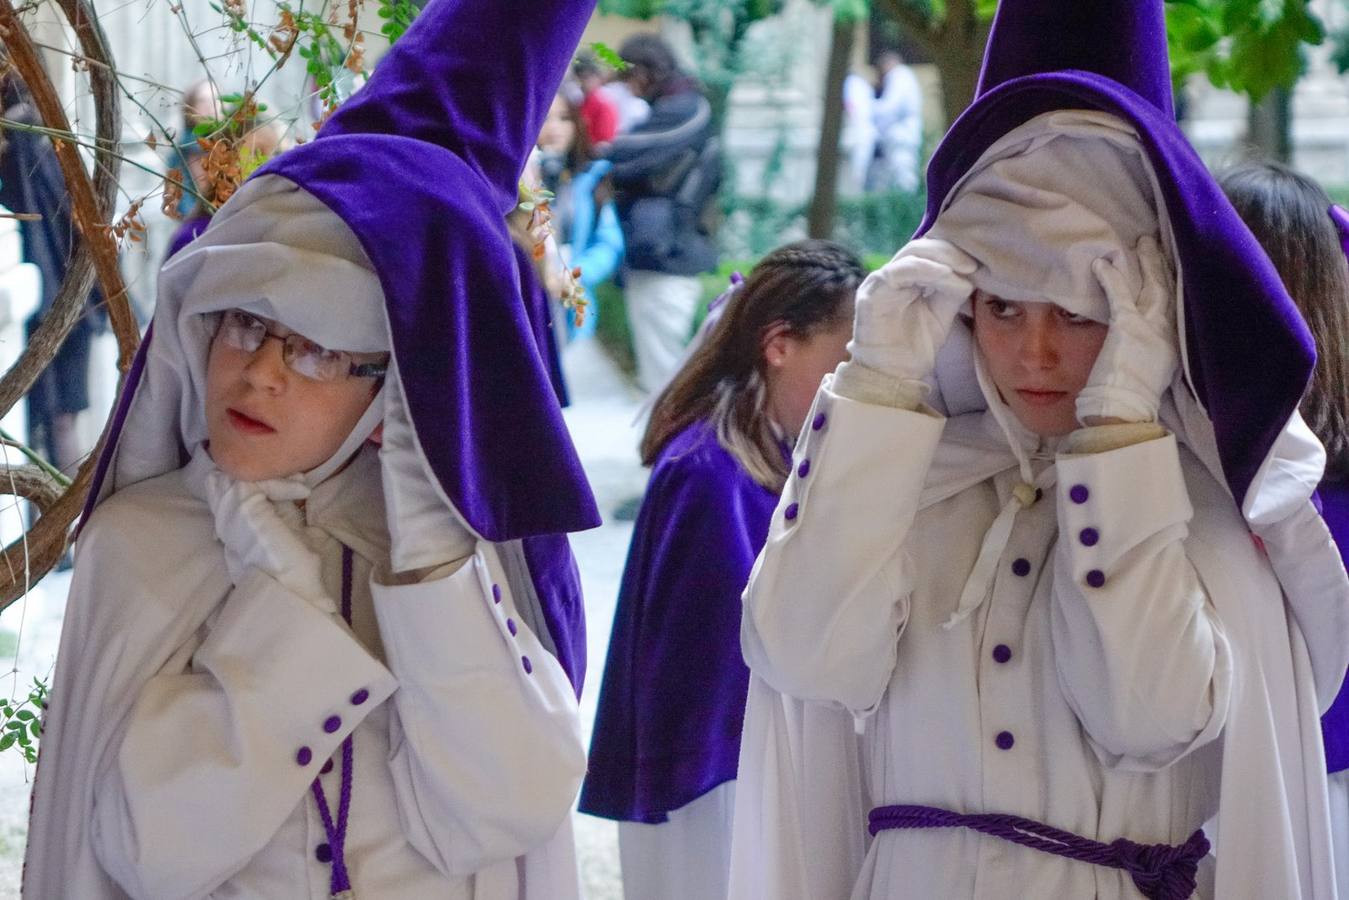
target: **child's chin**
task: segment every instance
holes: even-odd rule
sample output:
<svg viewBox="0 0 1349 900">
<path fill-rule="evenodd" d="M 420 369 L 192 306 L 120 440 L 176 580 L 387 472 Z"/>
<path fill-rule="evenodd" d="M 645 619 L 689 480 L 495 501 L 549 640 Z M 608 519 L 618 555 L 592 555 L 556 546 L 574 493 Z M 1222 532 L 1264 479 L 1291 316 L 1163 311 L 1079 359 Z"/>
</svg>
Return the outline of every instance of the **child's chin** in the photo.
<svg viewBox="0 0 1349 900">
<path fill-rule="evenodd" d="M 298 473 L 293 468 L 277 464 L 270 464 L 266 461 L 258 459 L 255 455 L 246 455 L 240 458 L 229 452 L 217 454 L 212 452 L 213 460 L 221 471 L 236 481 L 245 482 L 255 482 L 288 477 Z"/>
</svg>

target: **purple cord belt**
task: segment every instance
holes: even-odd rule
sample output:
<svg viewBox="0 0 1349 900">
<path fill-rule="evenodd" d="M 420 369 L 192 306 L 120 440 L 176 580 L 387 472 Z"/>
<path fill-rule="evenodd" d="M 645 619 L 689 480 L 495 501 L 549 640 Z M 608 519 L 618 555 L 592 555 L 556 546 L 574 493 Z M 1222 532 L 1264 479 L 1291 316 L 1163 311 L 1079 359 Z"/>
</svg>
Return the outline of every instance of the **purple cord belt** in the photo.
<svg viewBox="0 0 1349 900">
<path fill-rule="evenodd" d="M 874 808 L 869 815 L 869 830 L 874 837 L 879 831 L 892 830 L 963 827 L 1046 853 L 1127 872 L 1140 892 L 1149 900 L 1187 900 L 1195 892 L 1198 863 L 1209 851 L 1210 845 L 1202 829 L 1196 830 L 1182 845 L 1141 844 L 1122 838 L 1106 843 L 1076 835 L 1033 820 L 1007 814 L 963 814 L 935 807 L 916 805 L 897 805 Z"/>
</svg>

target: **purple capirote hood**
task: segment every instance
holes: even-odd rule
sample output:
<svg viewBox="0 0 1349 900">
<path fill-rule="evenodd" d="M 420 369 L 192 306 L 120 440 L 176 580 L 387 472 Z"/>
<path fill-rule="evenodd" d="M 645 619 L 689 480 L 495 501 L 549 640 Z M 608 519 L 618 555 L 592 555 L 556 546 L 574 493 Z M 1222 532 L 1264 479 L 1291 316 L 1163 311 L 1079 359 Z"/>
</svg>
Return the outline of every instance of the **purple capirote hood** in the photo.
<svg viewBox="0 0 1349 900">
<path fill-rule="evenodd" d="M 994 142 L 1033 117 L 1060 109 L 1095 110 L 1114 115 L 1135 129 L 1159 182 L 1176 243 L 1183 290 L 1187 377 L 1213 424 L 1224 477 L 1239 507 L 1302 396 L 1316 360 L 1313 340 L 1272 265 L 1170 115 L 1170 84 L 1155 73 L 1166 71 L 1165 34 L 1149 24 L 1161 20 L 1161 2 L 1145 2 L 1128 17 L 1150 46 L 1108 52 L 1101 58 L 1106 72 L 1072 70 L 1035 73 L 1034 56 L 1040 52 L 1048 65 L 1065 57 L 1051 48 L 1055 41 L 1026 38 L 1027 25 L 1012 24 L 1022 4 L 1003 4 L 993 31 L 979 97 L 950 128 L 928 166 L 928 209 L 917 235 L 928 232 L 954 186 Z M 1014 37 L 1024 42 L 1012 52 L 993 42 Z M 1152 94 L 1146 97 L 1110 75 L 1118 75 Z M 1057 30 L 1049 35 L 1072 47 L 1072 37 Z M 1060 2 L 1054 9 L 1063 18 L 1076 19 Z M 1007 80 L 1000 80 L 1003 73 L 1022 73 Z M 1141 67 L 1130 75 L 1129 65 Z"/>
<path fill-rule="evenodd" d="M 316 140 L 283 153 L 254 174 L 286 178 L 315 196 L 350 227 L 378 274 L 412 421 L 427 461 L 448 497 L 473 530 L 492 542 L 581 530 L 599 525 L 598 511 L 564 422 L 522 298 L 515 251 L 503 218 L 514 205 L 519 174 L 594 5 L 594 0 L 433 0 L 380 64 L 366 87 L 333 115 Z M 115 419 L 106 452 L 114 453 L 121 428 Z M 126 383 L 128 398 L 140 381 L 136 369 Z"/>
</svg>

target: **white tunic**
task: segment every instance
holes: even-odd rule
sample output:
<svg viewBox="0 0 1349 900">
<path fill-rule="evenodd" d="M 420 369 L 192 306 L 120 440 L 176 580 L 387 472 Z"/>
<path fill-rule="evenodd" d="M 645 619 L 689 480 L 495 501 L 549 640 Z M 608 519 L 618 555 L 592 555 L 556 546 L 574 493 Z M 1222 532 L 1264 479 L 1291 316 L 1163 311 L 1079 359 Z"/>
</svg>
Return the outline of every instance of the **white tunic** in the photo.
<svg viewBox="0 0 1349 900">
<path fill-rule="evenodd" d="M 1215 526 L 1213 504 L 1192 509 L 1187 486 L 1202 482 L 1206 494 L 1220 494 L 1205 470 L 1171 436 L 1103 453 L 1058 458 L 1057 485 L 1017 517 L 986 602 L 969 617 L 946 629 L 986 533 L 1019 479 L 1013 468 L 920 510 L 920 497 L 944 421 L 922 413 L 862 404 L 824 389 L 798 453 L 811 459 L 808 478 L 791 481 L 745 597 L 744 651 L 755 676 L 783 695 L 845 709 L 859 719 L 862 798 L 838 801 L 859 811 L 890 804 L 925 804 L 959 812 L 1017 814 L 1102 842 L 1181 843 L 1216 812 L 1221 771 L 1220 735 L 1228 709 L 1232 662 L 1225 632 L 1186 548 Z M 1127 873 L 1057 857 L 962 829 L 883 831 L 870 845 L 856 878 L 801 894 L 819 898 L 1138 897 Z M 742 788 L 731 897 L 797 896 L 793 887 L 749 889 L 754 840 L 741 844 L 743 805 L 773 793 L 771 783 L 758 795 Z M 750 721 L 763 713 L 763 697 L 752 691 Z M 742 786 L 755 756 L 741 759 Z M 1089 572 L 1104 574 L 1100 587 L 1089 587 Z"/>
<path fill-rule="evenodd" d="M 90 836 L 100 866 L 132 897 L 324 898 L 329 895 L 331 867 L 317 857 L 327 837 L 309 787 L 327 759 L 336 763 L 321 781 L 334 816 L 340 795 L 341 743 L 353 734 L 354 772 L 345 859 L 357 898 L 565 898 L 579 895 L 567 815 L 585 767 L 575 696 L 559 664 L 520 620 L 492 545 L 466 543 L 467 556 L 423 583 L 390 588 L 373 580 L 370 560 L 356 556 L 353 577 L 353 630 L 256 570 L 232 591 L 207 507 L 187 494 L 181 470 L 124 489 L 99 507 L 80 541 L 75 602 L 91 587 L 79 573 L 104 571 L 131 548 L 127 574 L 158 572 L 157 598 L 175 585 L 221 596 L 219 604 L 143 686 L 107 747 L 63 747 L 59 728 L 44 755 L 85 751 L 95 768 Z M 378 464 L 371 452 L 315 492 L 306 511 L 312 524 L 328 504 L 371 505 L 379 519 Z M 341 596 L 341 542 L 312 527 L 306 533 L 323 557 L 325 583 L 334 599 Z M 62 653 L 122 654 L 135 635 L 103 634 L 99 646 L 62 647 Z M 81 705 L 74 667 L 58 671 L 54 702 Z M 98 596 L 99 603 L 159 603 L 132 596 Z M 42 781 L 37 790 L 75 789 Z M 69 896 L 97 896 L 72 884 Z M 378 553 L 378 539 L 358 550 Z"/>
</svg>

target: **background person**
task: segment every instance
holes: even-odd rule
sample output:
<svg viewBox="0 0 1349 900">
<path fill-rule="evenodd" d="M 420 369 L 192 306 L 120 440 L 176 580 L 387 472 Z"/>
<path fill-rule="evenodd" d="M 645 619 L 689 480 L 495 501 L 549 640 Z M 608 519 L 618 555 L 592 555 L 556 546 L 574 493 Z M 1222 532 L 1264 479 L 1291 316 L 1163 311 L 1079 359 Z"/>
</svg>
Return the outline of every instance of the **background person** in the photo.
<svg viewBox="0 0 1349 900">
<path fill-rule="evenodd" d="M 721 159 L 710 104 L 692 78 L 681 72 L 668 45 L 655 34 L 640 34 L 625 40 L 620 52 L 628 67 L 622 74 L 631 91 L 651 103 L 651 116 L 631 131 L 615 139 L 608 152 L 619 217 L 624 232 L 626 256 L 622 283 L 637 364 L 637 383 L 647 393 L 653 392 L 667 381 L 677 365 L 690 336 L 702 289 L 697 274 L 716 268 L 718 252 L 705 215 L 720 182 Z"/>
<path fill-rule="evenodd" d="M 1342 554 L 1349 554 L 1349 268 L 1346 264 L 1345 247 L 1349 242 L 1349 212 L 1334 207 L 1327 193 L 1312 179 L 1280 163 L 1248 161 L 1220 175 L 1222 189 L 1269 256 L 1317 341 L 1317 364 L 1307 393 L 1299 407 L 1303 417 L 1327 451 L 1325 476 L 1318 489 L 1323 515 Z M 1331 821 L 1337 880 L 1341 890 L 1349 891 L 1349 690 L 1342 689 L 1321 721 L 1329 783 Z"/>
<path fill-rule="evenodd" d="M 851 327 L 853 295 L 865 272 L 857 258 L 843 247 L 823 241 L 803 241 L 771 251 L 713 313 L 696 349 L 656 401 L 642 443 L 642 457 L 652 474 L 634 531 L 615 616 L 580 812 L 619 820 L 619 844 L 625 895 L 646 900 L 726 900 L 735 776 L 748 676 L 739 643 L 740 594 L 766 535 L 778 493 L 789 474 L 790 443 L 801 428 L 820 379 L 843 359 Z"/>
</svg>

